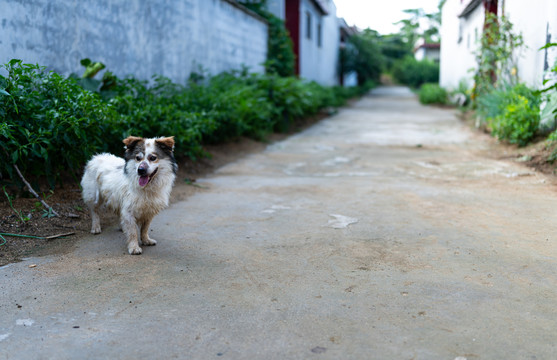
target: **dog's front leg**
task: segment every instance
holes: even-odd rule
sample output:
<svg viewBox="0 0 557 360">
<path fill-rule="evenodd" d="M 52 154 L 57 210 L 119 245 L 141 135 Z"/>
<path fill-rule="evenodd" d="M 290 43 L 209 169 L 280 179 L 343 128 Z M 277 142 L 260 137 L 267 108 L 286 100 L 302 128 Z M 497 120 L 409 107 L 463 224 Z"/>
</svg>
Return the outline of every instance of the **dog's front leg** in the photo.
<svg viewBox="0 0 557 360">
<path fill-rule="evenodd" d="M 136 220 L 132 213 L 126 212 L 121 212 L 121 223 L 122 229 L 126 237 L 127 245 L 129 254 L 134 255 L 139 255 L 142 253 L 142 249 L 139 247 L 138 238 L 138 232 Z"/>
<path fill-rule="evenodd" d="M 148 231 L 149 233 L 150 224 L 152 220 L 152 218 L 144 218 L 140 224 L 141 224 L 141 239 L 142 245 L 149 246 L 153 246 L 157 244 L 157 241 L 149 237 Z"/>
</svg>

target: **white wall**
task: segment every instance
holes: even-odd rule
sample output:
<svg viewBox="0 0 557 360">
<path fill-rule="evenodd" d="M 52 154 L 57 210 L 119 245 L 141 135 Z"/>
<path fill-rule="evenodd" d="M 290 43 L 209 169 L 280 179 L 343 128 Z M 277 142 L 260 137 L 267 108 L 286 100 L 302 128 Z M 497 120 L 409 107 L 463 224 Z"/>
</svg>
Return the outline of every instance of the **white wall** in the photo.
<svg viewBox="0 0 557 360">
<path fill-rule="evenodd" d="M 317 82 L 326 86 L 338 85 L 338 58 L 340 42 L 340 31 L 336 14 L 336 8 L 332 0 L 328 0 L 328 15 L 322 16 L 317 10 L 312 2 L 308 0 L 301 0 L 300 5 L 300 77 Z M 311 38 L 307 39 L 307 23 L 306 12 L 311 13 Z M 318 24 L 321 24 L 321 46 L 318 45 Z"/>
<path fill-rule="evenodd" d="M 198 63 L 213 74 L 247 65 L 253 71 L 263 72 L 267 49 L 267 25 L 265 21 L 242 10 L 227 1 L 219 0 L 160 0 L 154 1 L 132 0 L 36 0 L 32 1 L 0 0 L 0 63 L 5 63 L 15 57 L 29 63 L 38 63 L 63 74 L 74 72 L 80 74 L 84 71 L 79 62 L 83 58 L 104 62 L 108 69 L 120 77 L 131 74 L 139 78 L 148 79 L 155 74 L 164 75 L 178 82 L 184 82 Z"/>
<path fill-rule="evenodd" d="M 539 48 L 546 44 L 547 34 L 551 35 L 551 42 L 557 42 L 557 0 L 536 0 L 535 5 L 531 2 L 520 0 L 505 0 L 504 13 L 514 25 L 515 32 L 521 32 L 523 37 L 524 42 L 527 46 L 522 49 L 518 62 L 518 73 L 519 79 L 531 87 L 540 88 L 542 85 L 544 77 L 544 63 L 546 51 L 539 51 Z M 547 50 L 547 57 L 549 69 L 553 66 L 557 57 L 557 48 L 552 48 Z"/>
<path fill-rule="evenodd" d="M 419 61 L 426 59 L 428 59 L 434 61 L 439 61 L 440 57 L 440 50 L 436 48 L 427 48 L 422 46 L 417 49 L 414 54 L 415 59 Z"/>
<path fill-rule="evenodd" d="M 548 72 L 544 72 L 544 67 L 552 68 L 557 58 L 557 49 L 553 48 L 543 51 L 537 50 L 545 44 L 549 34 L 551 42 L 557 42 L 557 0 L 538 0 L 534 2 L 521 0 L 499 0 L 499 17 L 503 11 L 514 26 L 513 32 L 522 34 L 525 45 L 519 53 L 517 65 L 519 79 L 531 87 L 538 88 L 542 87 L 543 79 L 549 76 Z M 458 44 L 459 24 L 458 16 L 462 11 L 467 2 L 460 4 L 460 0 L 447 0 L 442 10 L 440 76 L 440 85 L 447 88 L 455 88 L 461 79 L 467 79 L 470 86 L 473 84 L 472 80 L 473 74 L 467 70 L 476 67 L 476 61 L 473 53 L 477 46 L 483 30 L 484 12 L 482 4 L 472 13 L 464 23 L 462 29 L 462 41 Z"/>
<path fill-rule="evenodd" d="M 465 18 L 459 19 L 458 15 L 462 13 L 466 4 L 461 4 L 460 0 L 447 0 L 442 9 L 442 24 L 440 32 L 441 38 L 440 61 L 440 86 L 450 89 L 458 87 L 460 81 L 463 80 L 471 87 L 473 84 L 473 71 L 470 70 L 476 68 L 476 61 L 474 53 L 478 47 L 483 28 L 484 16 L 484 9 L 481 4 L 471 13 Z"/>
</svg>

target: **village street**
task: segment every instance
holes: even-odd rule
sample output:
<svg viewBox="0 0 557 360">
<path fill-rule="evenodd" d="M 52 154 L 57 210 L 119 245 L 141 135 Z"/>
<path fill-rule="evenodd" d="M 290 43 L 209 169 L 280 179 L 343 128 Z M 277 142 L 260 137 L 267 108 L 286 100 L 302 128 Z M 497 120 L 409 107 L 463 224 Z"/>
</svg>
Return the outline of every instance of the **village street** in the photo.
<svg viewBox="0 0 557 360">
<path fill-rule="evenodd" d="M 471 359 L 551 359 L 557 355 L 557 188 L 551 178 L 538 174 L 516 162 L 489 154 L 494 142 L 468 128 L 456 117 L 457 110 L 421 106 L 407 88 L 384 87 L 306 130 L 226 166 L 197 183 L 204 188 L 182 201 L 175 202 L 154 220 L 151 233 L 159 245 L 144 249 L 143 256 L 127 256 L 122 232 L 115 226 L 105 228 L 101 235 L 84 237 L 70 253 L 36 258 L 0 268 L 0 359 Z"/>
</svg>

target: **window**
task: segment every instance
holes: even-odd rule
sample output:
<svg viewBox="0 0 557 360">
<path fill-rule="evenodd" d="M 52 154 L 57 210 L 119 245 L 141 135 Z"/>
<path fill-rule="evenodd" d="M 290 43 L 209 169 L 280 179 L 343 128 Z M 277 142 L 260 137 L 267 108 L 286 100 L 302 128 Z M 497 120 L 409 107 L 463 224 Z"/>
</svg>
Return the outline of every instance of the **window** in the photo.
<svg viewBox="0 0 557 360">
<path fill-rule="evenodd" d="M 317 43 L 318 47 L 322 47 L 322 25 L 320 22 L 317 26 Z"/>
<path fill-rule="evenodd" d="M 306 11 L 306 35 L 307 39 L 311 39 L 311 13 L 308 11 Z"/>
</svg>

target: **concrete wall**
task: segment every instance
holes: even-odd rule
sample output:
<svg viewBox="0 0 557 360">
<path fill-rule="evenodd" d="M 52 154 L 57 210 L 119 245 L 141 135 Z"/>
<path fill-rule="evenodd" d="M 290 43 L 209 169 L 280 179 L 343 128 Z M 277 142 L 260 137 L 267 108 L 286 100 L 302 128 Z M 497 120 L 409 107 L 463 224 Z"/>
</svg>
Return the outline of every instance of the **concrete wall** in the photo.
<svg viewBox="0 0 557 360">
<path fill-rule="evenodd" d="M 473 86 L 473 76 L 474 72 L 470 70 L 476 68 L 476 62 L 474 53 L 478 47 L 480 38 L 482 33 L 484 19 L 485 15 L 483 5 L 480 4 L 476 9 L 465 18 L 457 18 L 464 8 L 467 2 L 461 3 L 461 0 L 447 0 L 442 10 L 442 24 L 440 32 L 441 39 L 440 60 L 440 86 L 450 89 L 457 88 L 460 81 L 466 82 L 469 87 Z"/>
<path fill-rule="evenodd" d="M 14 57 L 30 63 L 38 63 L 63 74 L 74 72 L 81 74 L 83 70 L 79 62 L 83 57 L 106 63 L 107 69 L 119 76 L 131 74 L 139 78 L 148 79 L 154 74 L 161 74 L 179 82 L 185 81 L 192 70 L 197 70 L 197 65 L 201 65 L 213 74 L 247 65 L 252 71 L 262 72 L 267 50 L 267 25 L 264 20 L 224 0 L 160 0 L 154 1 L 132 0 L 0 0 L 0 63 L 5 63 Z"/>
<path fill-rule="evenodd" d="M 340 38 L 340 30 L 336 13 L 336 7 L 333 1 L 327 1 L 328 11 L 328 15 L 322 15 L 315 7 L 312 1 L 306 0 L 300 1 L 300 77 L 318 82 L 323 85 L 329 86 L 338 85 L 338 69 Z M 311 38 L 307 37 L 307 12 L 311 17 Z M 321 46 L 318 41 L 319 24 L 321 28 Z"/>
</svg>

